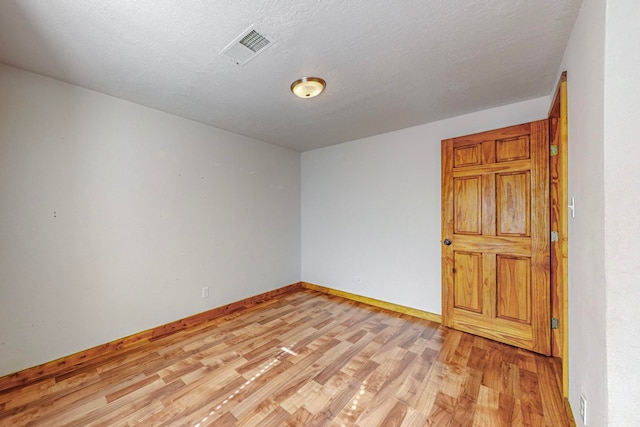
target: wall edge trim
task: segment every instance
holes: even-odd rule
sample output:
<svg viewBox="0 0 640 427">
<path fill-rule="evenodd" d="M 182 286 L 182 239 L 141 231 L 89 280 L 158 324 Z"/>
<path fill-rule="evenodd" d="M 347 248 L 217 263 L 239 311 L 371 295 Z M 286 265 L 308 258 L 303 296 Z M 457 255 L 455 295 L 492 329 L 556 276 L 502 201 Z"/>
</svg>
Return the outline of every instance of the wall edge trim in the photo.
<svg viewBox="0 0 640 427">
<path fill-rule="evenodd" d="M 292 284 L 256 295 L 199 313 L 100 345 L 48 362 L 0 377 L 0 393 L 54 377 L 61 376 L 77 369 L 89 366 L 94 362 L 123 353 L 129 350 L 192 327 L 197 326 L 225 315 L 250 310 L 264 303 L 274 300 L 279 296 L 299 291 L 302 287 L 301 281 Z"/>
<path fill-rule="evenodd" d="M 441 315 L 384 301 L 343 291 L 306 282 L 300 282 L 302 288 L 318 291 L 327 294 L 338 296 L 347 299 L 360 302 L 369 305 L 408 315 L 414 317 L 435 322 L 440 324 L 442 323 L 442 319 Z"/>
</svg>

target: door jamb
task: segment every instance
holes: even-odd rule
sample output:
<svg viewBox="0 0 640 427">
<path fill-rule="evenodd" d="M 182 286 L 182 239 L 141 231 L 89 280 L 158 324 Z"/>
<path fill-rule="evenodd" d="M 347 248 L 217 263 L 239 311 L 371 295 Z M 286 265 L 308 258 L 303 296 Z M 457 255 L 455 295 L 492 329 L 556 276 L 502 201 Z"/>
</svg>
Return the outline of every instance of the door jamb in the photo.
<svg viewBox="0 0 640 427">
<path fill-rule="evenodd" d="M 561 359 L 562 363 L 561 381 L 563 397 L 568 398 L 568 267 L 568 144 L 567 71 L 563 72 L 557 85 L 549 112 L 550 132 L 549 144 L 557 146 L 557 155 L 550 156 L 550 216 L 551 230 L 558 232 L 558 241 L 551 243 L 550 283 L 551 289 L 551 309 L 552 317 L 559 319 L 559 329 L 552 329 L 552 355 Z"/>
</svg>

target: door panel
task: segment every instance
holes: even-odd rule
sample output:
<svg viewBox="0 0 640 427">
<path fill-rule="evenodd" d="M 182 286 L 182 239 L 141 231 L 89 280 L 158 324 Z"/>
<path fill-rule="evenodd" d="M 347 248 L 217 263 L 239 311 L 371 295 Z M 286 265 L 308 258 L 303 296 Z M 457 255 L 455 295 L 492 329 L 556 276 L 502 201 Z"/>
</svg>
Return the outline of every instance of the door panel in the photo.
<svg viewBox="0 0 640 427">
<path fill-rule="evenodd" d="M 520 322 L 527 324 L 531 323 L 531 298 L 530 275 L 530 258 L 522 258 L 498 255 L 497 258 L 497 273 L 496 277 L 497 299 L 497 317 Z"/>
<path fill-rule="evenodd" d="M 456 271 L 454 304 L 456 308 L 482 313 L 482 287 L 483 283 L 482 264 L 482 254 L 478 253 L 472 253 L 458 252 L 455 254 L 454 267 Z"/>
<path fill-rule="evenodd" d="M 549 233 L 549 215 L 548 124 L 545 120 L 442 141 L 442 237 L 444 243 L 442 253 L 443 303 L 443 325 L 458 329 L 545 354 L 550 352 Z"/>
<path fill-rule="evenodd" d="M 454 209 L 455 215 L 455 232 L 458 234 L 474 234 L 481 235 L 481 230 L 482 219 L 481 217 L 482 211 L 481 200 L 482 202 L 481 185 L 482 178 L 478 176 L 474 177 L 454 178 L 455 196 L 455 205 Z"/>
<path fill-rule="evenodd" d="M 458 147 L 454 149 L 455 162 L 454 163 L 455 167 L 459 167 L 477 165 L 481 164 L 481 147 L 476 144 L 476 145 L 464 147 Z"/>
<path fill-rule="evenodd" d="M 498 140 L 496 143 L 496 161 L 500 162 L 529 159 L 530 157 L 530 140 L 528 136 L 524 136 L 519 138 L 503 140 Z"/>
<path fill-rule="evenodd" d="M 530 175 L 529 171 L 510 173 L 496 175 L 496 201 L 498 224 L 498 230 L 497 235 L 502 236 L 508 235 L 517 236 L 530 236 Z"/>
</svg>

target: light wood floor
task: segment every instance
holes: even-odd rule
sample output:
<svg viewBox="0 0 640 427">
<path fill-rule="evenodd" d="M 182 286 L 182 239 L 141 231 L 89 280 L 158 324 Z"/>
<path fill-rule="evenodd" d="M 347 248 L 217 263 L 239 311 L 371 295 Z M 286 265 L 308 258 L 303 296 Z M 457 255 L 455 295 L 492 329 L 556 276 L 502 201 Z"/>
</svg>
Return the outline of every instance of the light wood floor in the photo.
<svg viewBox="0 0 640 427">
<path fill-rule="evenodd" d="M 557 364 L 555 360 L 463 333 L 443 328 L 436 324 L 305 289 L 246 311 L 179 332 L 83 369 L 0 394 L 0 425 L 87 426 L 95 425 L 194 426 L 393 426 L 569 426 L 557 381 Z"/>
</svg>

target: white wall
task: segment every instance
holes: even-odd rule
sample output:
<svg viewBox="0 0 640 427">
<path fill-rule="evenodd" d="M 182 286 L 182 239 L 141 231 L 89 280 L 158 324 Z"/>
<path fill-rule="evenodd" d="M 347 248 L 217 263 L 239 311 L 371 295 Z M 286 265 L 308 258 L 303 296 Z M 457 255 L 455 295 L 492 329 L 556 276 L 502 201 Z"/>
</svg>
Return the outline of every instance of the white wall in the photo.
<svg viewBox="0 0 640 427">
<path fill-rule="evenodd" d="M 636 0 L 608 0 L 606 11 L 604 117 L 604 184 L 606 287 L 607 315 L 608 401 L 609 426 L 632 426 L 640 424 L 637 399 L 640 395 L 640 309 L 638 305 L 640 298 L 640 147 L 640 28 L 638 24 L 640 16 L 640 3 Z"/>
<path fill-rule="evenodd" d="M 545 118 L 549 107 L 549 98 L 545 97 L 493 109 L 302 153 L 302 277 L 304 281 L 435 313 L 441 313 L 440 174 L 440 141 L 444 139 Z M 361 283 L 357 283 L 356 276 L 361 276 Z"/>
<path fill-rule="evenodd" d="M 121 100 L 5 66 L 0 66 L 0 376 L 300 280 L 300 154 Z M 201 287 L 210 286 L 210 298 L 201 299 Z"/>
<path fill-rule="evenodd" d="M 604 120 L 604 76 L 605 0 L 585 0 L 567 47 L 561 70 L 567 70 L 569 126 L 569 197 L 575 197 L 576 217 L 569 220 L 569 398 L 578 426 L 582 425 L 579 413 L 581 393 L 586 397 L 588 404 L 588 426 L 605 426 L 607 422 L 607 344 L 606 336 L 605 235 Z"/>
<path fill-rule="evenodd" d="M 640 225 L 640 176 L 638 166 L 640 147 L 637 140 L 640 129 L 638 100 L 640 96 L 640 53 L 637 48 L 640 43 L 640 30 L 636 22 L 640 13 L 640 4 L 635 0 L 585 0 L 566 51 L 562 68 L 568 70 L 569 122 L 569 193 L 576 198 L 576 219 L 570 219 L 569 251 L 570 367 L 570 401 L 579 426 L 583 425 L 579 416 L 579 398 L 582 393 L 588 401 L 588 426 L 618 426 L 637 425 L 640 420 L 635 399 L 640 395 L 640 371 L 636 368 L 640 362 L 640 317 L 636 303 L 640 298 L 640 264 L 638 260 Z"/>
</svg>

